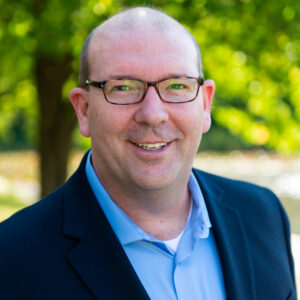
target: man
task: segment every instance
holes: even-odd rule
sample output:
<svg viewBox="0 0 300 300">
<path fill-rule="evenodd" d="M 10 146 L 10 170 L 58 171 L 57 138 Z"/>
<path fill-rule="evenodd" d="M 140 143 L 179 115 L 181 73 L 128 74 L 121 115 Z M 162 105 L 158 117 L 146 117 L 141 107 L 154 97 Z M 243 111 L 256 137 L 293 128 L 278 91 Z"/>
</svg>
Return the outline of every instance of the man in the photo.
<svg viewBox="0 0 300 300">
<path fill-rule="evenodd" d="M 293 265 L 290 246 L 289 225 L 284 211 L 277 198 L 268 190 L 246 183 L 229 180 L 192 169 L 192 163 L 202 136 L 210 127 L 210 112 L 214 89 L 212 80 L 203 81 L 200 52 L 193 38 L 178 22 L 159 11 L 147 8 L 134 8 L 116 15 L 94 30 L 88 38 L 82 50 L 80 78 L 81 87 L 71 90 L 70 99 L 77 115 L 81 133 L 91 139 L 91 151 L 84 158 L 79 168 L 66 184 L 38 203 L 16 214 L 0 225 L 0 252 L 1 262 L 0 299 L 209 299 L 213 300 L 296 299 Z"/>
</svg>

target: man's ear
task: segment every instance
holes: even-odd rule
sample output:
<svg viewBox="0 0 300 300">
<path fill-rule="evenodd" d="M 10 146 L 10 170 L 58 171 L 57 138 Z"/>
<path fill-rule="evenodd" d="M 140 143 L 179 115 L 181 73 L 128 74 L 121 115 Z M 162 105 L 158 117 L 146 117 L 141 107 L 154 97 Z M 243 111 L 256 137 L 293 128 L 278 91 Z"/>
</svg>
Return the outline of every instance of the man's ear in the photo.
<svg viewBox="0 0 300 300">
<path fill-rule="evenodd" d="M 76 88 L 72 89 L 69 95 L 70 100 L 73 106 L 76 113 L 79 125 L 80 131 L 83 136 L 88 137 L 90 136 L 89 124 L 88 119 L 88 108 L 87 91 L 81 88 Z"/>
<path fill-rule="evenodd" d="M 206 80 L 201 88 L 203 101 L 203 118 L 204 116 L 203 125 L 203 133 L 207 132 L 209 129 L 211 125 L 211 110 L 213 98 L 215 91 L 215 85 L 213 80 Z"/>
</svg>

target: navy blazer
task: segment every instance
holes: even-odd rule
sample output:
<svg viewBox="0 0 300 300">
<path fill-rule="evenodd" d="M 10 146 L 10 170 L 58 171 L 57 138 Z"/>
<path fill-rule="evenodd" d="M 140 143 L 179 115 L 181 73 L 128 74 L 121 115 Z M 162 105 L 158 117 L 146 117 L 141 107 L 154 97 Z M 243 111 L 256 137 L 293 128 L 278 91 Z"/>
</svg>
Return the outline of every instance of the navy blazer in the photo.
<svg viewBox="0 0 300 300">
<path fill-rule="evenodd" d="M 120 299 L 141 300 L 149 298 L 98 203 L 88 183 L 85 172 L 86 155 L 79 168 L 63 186 L 37 203 L 24 209 L 0 224 L 0 300 L 56 300 L 61 299 L 68 300 L 103 299 L 116 300 Z M 194 171 L 205 199 L 214 232 L 222 266 L 228 300 L 295 300 L 296 296 L 293 263 L 290 245 L 290 235 L 288 219 L 280 203 L 274 194 L 268 190 L 248 183 L 230 180 L 196 170 Z"/>
</svg>

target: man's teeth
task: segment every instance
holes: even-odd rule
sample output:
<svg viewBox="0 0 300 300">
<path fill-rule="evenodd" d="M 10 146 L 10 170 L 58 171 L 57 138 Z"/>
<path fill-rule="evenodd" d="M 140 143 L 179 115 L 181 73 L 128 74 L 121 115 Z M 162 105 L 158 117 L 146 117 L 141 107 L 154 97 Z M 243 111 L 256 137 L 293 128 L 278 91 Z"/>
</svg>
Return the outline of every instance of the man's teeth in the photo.
<svg viewBox="0 0 300 300">
<path fill-rule="evenodd" d="M 166 145 L 168 144 L 166 143 L 156 143 L 154 144 L 135 144 L 138 146 L 146 150 L 156 150 L 160 149 Z"/>
</svg>

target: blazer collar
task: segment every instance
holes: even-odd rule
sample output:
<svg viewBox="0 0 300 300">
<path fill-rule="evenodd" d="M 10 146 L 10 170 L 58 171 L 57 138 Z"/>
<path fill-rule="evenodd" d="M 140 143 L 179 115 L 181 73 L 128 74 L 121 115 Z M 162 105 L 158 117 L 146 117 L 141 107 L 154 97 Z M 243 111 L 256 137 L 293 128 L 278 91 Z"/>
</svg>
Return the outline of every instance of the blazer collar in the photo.
<svg viewBox="0 0 300 300">
<path fill-rule="evenodd" d="M 75 271 L 92 293 L 98 299 L 149 299 L 147 294 L 112 229 L 104 214 L 100 208 L 94 195 L 89 186 L 85 173 L 85 166 L 87 154 L 85 155 L 79 168 L 64 186 L 64 234 L 69 238 L 77 240 L 76 246 L 67 253 L 67 259 Z"/>
<path fill-rule="evenodd" d="M 220 257 L 223 272 L 226 291 L 227 295 L 227 299 L 236 300 L 243 298 L 243 300 L 256 300 L 253 270 L 250 254 L 244 229 L 237 210 L 236 210 L 228 204 L 228 199 L 224 190 L 220 186 L 216 184 L 214 179 L 216 177 L 197 170 L 193 170 L 198 181 L 206 203 Z"/>
</svg>

